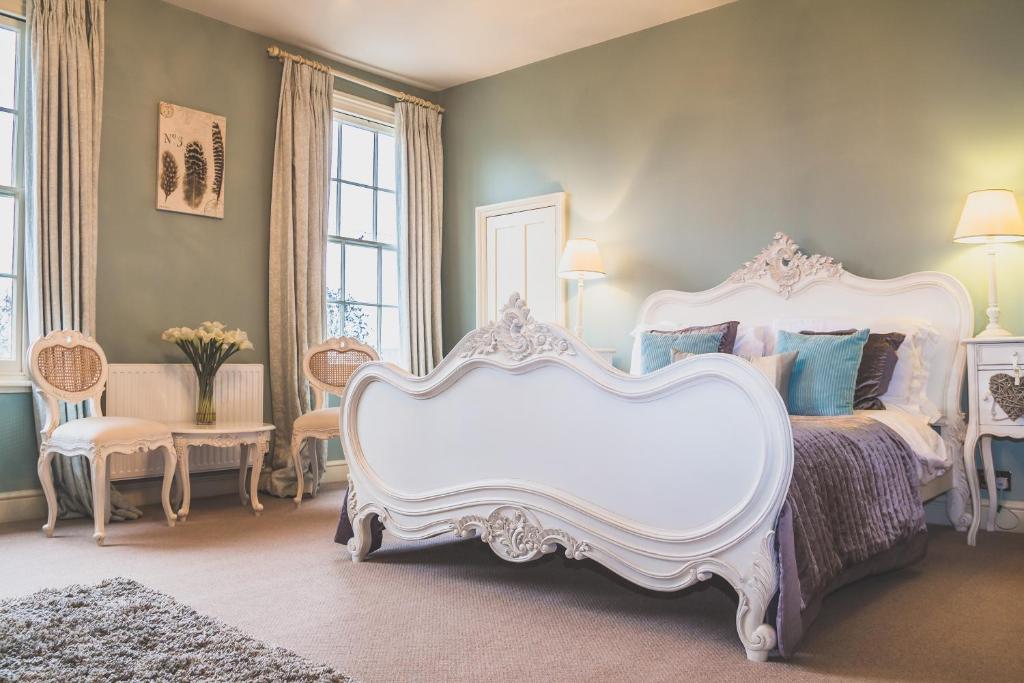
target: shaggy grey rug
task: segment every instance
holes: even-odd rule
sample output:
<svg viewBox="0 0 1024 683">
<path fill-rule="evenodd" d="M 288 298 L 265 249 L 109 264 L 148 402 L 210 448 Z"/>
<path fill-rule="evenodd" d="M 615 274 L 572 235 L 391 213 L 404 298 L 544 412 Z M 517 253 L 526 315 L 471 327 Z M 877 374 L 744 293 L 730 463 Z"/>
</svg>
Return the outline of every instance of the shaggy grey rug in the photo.
<svg viewBox="0 0 1024 683">
<path fill-rule="evenodd" d="M 231 681 L 348 682 L 352 680 L 325 666 L 314 664 L 287 650 L 263 644 L 164 595 L 126 578 L 114 578 L 93 586 L 75 585 L 59 589 L 46 590 L 18 599 L 0 601 L 0 681 Z"/>
</svg>

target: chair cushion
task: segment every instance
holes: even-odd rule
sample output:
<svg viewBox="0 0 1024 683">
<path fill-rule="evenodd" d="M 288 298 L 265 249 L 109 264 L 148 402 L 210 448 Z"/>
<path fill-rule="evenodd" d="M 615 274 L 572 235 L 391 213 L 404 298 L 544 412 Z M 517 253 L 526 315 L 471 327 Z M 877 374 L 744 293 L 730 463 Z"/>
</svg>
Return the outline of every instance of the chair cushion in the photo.
<svg viewBox="0 0 1024 683">
<path fill-rule="evenodd" d="M 76 443 L 92 443 L 98 445 L 127 442 L 143 439 L 171 439 L 169 428 L 164 424 L 154 421 L 129 417 L 103 416 L 105 417 L 88 417 L 73 420 L 60 425 L 55 429 L 51 437 L 51 442 Z"/>
<path fill-rule="evenodd" d="M 293 431 L 303 431 L 314 430 L 319 431 L 332 429 L 336 432 L 340 432 L 340 407 L 327 408 L 311 411 L 297 418 L 294 424 Z"/>
</svg>

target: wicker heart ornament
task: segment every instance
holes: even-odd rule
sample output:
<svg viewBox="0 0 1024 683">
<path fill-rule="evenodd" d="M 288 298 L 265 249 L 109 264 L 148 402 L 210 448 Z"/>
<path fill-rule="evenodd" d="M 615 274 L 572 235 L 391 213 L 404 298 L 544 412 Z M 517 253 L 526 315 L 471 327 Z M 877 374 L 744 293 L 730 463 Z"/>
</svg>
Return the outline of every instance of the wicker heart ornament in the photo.
<svg viewBox="0 0 1024 683">
<path fill-rule="evenodd" d="M 991 376 L 989 383 L 989 390 L 996 403 L 1006 414 L 1010 419 L 1015 421 L 1024 415 L 1024 384 L 1016 384 L 1013 376 L 1003 373 Z"/>
</svg>

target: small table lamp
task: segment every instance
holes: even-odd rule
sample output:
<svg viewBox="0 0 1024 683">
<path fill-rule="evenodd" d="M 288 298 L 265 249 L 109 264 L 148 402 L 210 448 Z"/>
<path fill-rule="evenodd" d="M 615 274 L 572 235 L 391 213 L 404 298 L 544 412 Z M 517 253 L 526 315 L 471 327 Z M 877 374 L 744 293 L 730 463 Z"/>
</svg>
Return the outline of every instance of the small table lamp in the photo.
<svg viewBox="0 0 1024 683">
<path fill-rule="evenodd" d="M 574 331 L 577 337 L 582 338 L 583 330 L 583 310 L 584 280 L 601 278 L 605 276 L 604 268 L 597 244 L 593 239 L 571 239 L 567 241 L 559 263 L 558 276 L 564 279 L 578 279 L 576 325 Z"/>
<path fill-rule="evenodd" d="M 987 244 L 990 259 L 987 314 L 989 321 L 985 329 L 978 334 L 977 338 L 1007 337 L 1013 335 L 999 325 L 999 307 L 997 297 L 996 253 L 994 244 L 1024 240 L 1024 226 L 1014 193 L 1004 189 L 991 189 L 972 192 L 968 195 L 954 238 L 955 243 Z"/>
</svg>

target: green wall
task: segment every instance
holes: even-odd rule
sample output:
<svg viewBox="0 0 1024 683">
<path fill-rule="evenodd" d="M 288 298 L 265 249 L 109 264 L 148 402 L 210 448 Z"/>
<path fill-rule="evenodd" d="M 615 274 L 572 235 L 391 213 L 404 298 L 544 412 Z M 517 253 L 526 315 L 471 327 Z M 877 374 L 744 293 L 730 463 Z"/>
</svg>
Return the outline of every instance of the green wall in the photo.
<svg viewBox="0 0 1024 683">
<path fill-rule="evenodd" d="M 106 51 L 99 201 L 99 237 L 97 295 L 97 337 L 111 362 L 185 362 L 178 349 L 160 340 L 160 333 L 168 327 L 216 319 L 248 331 L 256 350 L 237 354 L 233 361 L 268 363 L 267 325 L 269 216 L 273 153 L 281 71 L 280 63 L 267 57 L 264 49 L 274 41 L 156 0 L 108 0 L 106 12 Z M 223 115 L 227 118 L 226 207 L 223 221 L 155 210 L 158 104 L 161 100 Z M 36 487 L 34 431 L 28 394 L 0 395 L 0 492 Z M 388 102 L 387 96 L 339 81 L 337 87 L 369 99 Z M 303 51 L 277 42 L 294 53 Z M 269 385 L 266 412 L 269 418 Z"/>
<path fill-rule="evenodd" d="M 965 193 L 985 187 L 1010 187 L 1024 193 L 1024 3 L 1019 0 L 744 0 L 733 4 L 445 91 L 446 181 L 443 286 L 446 348 L 474 325 L 474 206 L 562 190 L 570 194 L 570 234 L 598 239 L 610 277 L 587 285 L 587 342 L 617 349 L 616 365 L 626 367 L 632 327 L 641 301 L 661 288 L 700 290 L 714 285 L 767 244 L 775 231 L 786 231 L 809 251 L 836 256 L 853 273 L 881 279 L 923 269 L 947 270 L 963 280 L 972 293 L 980 322 L 984 315 L 986 271 L 982 249 L 950 243 Z M 1002 251 L 1004 325 L 1024 334 L 1024 251 L 1011 244 Z M 999 447 L 998 458 L 1024 476 L 1020 455 Z"/>
</svg>

